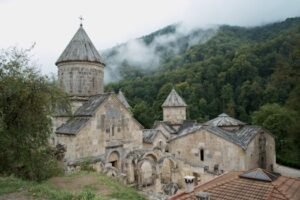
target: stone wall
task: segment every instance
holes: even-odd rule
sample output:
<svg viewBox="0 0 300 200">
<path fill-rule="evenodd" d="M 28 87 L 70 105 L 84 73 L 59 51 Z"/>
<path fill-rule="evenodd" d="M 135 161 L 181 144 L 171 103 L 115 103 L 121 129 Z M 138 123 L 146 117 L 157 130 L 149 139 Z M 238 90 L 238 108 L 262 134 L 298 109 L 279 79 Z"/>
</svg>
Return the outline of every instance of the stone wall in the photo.
<svg viewBox="0 0 300 200">
<path fill-rule="evenodd" d="M 182 124 L 185 119 L 186 121 L 186 107 L 164 107 L 163 110 L 163 121 L 167 121 L 172 123 L 173 124 Z"/>
<path fill-rule="evenodd" d="M 134 149 L 142 149 L 142 126 L 133 118 L 131 114 L 117 99 L 116 95 L 111 95 L 98 109 L 96 113 L 79 132 L 75 136 L 69 135 L 56 134 L 57 138 L 57 142 L 65 145 L 67 149 L 65 157 L 68 160 L 75 160 L 88 157 L 94 157 L 104 155 L 108 151 L 107 148 L 111 149 L 116 146 L 122 146 L 127 152 Z"/>
<path fill-rule="evenodd" d="M 253 139 L 248 146 L 246 151 L 245 164 L 245 170 L 260 167 L 262 167 L 272 171 L 272 169 L 276 163 L 275 142 L 274 138 L 269 134 L 264 132 L 261 132 L 261 134 L 257 134 Z M 265 166 L 261 166 L 260 163 L 259 159 L 261 159 L 260 157 L 260 153 L 259 140 L 261 136 L 265 137 L 266 141 L 265 146 Z"/>
<path fill-rule="evenodd" d="M 300 178 L 300 170 L 298 169 L 293 168 L 281 165 L 276 163 L 274 167 L 274 171 L 281 174 L 281 175 L 290 177 L 299 178 Z"/>
<path fill-rule="evenodd" d="M 195 166 L 208 166 L 209 170 L 212 171 L 215 165 L 219 165 L 219 168 L 226 171 L 233 170 L 245 170 L 245 151 L 238 146 L 204 130 L 201 130 L 196 132 L 174 140 L 169 141 L 169 149 L 175 156 L 185 160 Z M 201 149 L 203 152 L 203 160 L 201 160 Z"/>
<path fill-rule="evenodd" d="M 152 149 L 156 147 L 159 147 L 164 153 L 167 144 L 167 140 L 165 136 L 160 133 L 161 134 L 156 135 L 156 136 L 153 141 L 152 144 L 147 143 L 143 143 L 143 148 L 146 149 Z"/>
<path fill-rule="evenodd" d="M 59 83 L 61 88 L 72 96 L 88 96 L 103 93 L 103 87 L 104 89 L 103 80 L 103 74 L 104 66 L 100 64 L 93 63 L 87 62 L 70 62 L 66 63 L 58 63 L 58 77 Z"/>
</svg>

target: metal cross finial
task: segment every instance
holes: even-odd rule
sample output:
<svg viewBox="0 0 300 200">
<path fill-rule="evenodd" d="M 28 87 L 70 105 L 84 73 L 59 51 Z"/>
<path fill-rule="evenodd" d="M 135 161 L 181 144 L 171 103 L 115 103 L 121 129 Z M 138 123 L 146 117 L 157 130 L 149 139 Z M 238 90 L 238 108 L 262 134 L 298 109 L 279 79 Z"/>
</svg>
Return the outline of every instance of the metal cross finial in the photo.
<svg viewBox="0 0 300 200">
<path fill-rule="evenodd" d="M 82 27 L 82 21 L 85 19 L 81 16 L 79 17 L 80 21 L 80 27 Z"/>
</svg>

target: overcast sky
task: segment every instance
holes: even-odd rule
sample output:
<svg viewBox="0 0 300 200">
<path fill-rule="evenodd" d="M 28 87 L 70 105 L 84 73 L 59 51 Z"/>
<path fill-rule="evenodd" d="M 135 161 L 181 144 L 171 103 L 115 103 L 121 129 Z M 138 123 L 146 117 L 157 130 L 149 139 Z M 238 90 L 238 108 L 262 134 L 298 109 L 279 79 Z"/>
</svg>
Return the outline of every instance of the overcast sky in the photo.
<svg viewBox="0 0 300 200">
<path fill-rule="evenodd" d="M 81 14 L 84 18 L 83 25 L 98 50 L 105 49 L 143 35 L 147 34 L 172 23 L 182 21 L 189 27 L 203 26 L 209 24 L 226 24 L 248 26 L 254 26 L 284 19 L 288 17 L 300 16 L 300 0 L 0 0 L 0 48 L 7 48 L 11 46 L 17 46 L 21 48 L 27 48 L 36 43 L 33 53 L 35 59 L 40 64 L 40 68 L 43 73 L 56 73 L 56 68 L 54 63 L 77 30 L 79 26 L 79 17 Z"/>
</svg>

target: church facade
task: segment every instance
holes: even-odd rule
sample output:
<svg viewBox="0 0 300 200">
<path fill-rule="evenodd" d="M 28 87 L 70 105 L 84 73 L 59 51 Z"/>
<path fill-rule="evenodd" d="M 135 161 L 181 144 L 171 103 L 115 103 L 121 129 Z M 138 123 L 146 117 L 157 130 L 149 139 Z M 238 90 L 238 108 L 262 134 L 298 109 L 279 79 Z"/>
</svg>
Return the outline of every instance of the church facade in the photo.
<svg viewBox="0 0 300 200">
<path fill-rule="evenodd" d="M 186 120 L 186 111 L 187 105 L 174 88 L 168 96 L 162 106 L 163 112 L 163 121 L 156 121 L 152 129 L 146 129 L 135 119 L 130 111 L 130 106 L 121 90 L 118 95 L 114 93 L 104 93 L 104 85 L 103 81 L 105 64 L 90 39 L 81 25 L 78 30 L 57 61 L 59 83 L 61 88 L 69 94 L 72 106 L 72 115 L 59 111 L 54 118 L 54 131 L 51 142 L 55 145 L 61 145 L 65 147 L 64 162 L 68 169 L 75 169 L 83 162 L 89 162 L 96 170 L 103 171 L 109 175 L 122 176 L 127 183 L 136 183 L 141 187 L 154 184 L 158 191 L 168 185 L 175 183 L 182 187 L 183 177 L 187 175 L 194 175 L 203 181 L 205 176 L 212 173 L 216 175 L 227 171 L 238 170 L 245 170 L 260 167 L 272 170 L 275 160 L 275 143 L 272 134 L 260 127 L 248 125 L 225 114 L 219 116 L 203 124 L 199 124 L 195 121 Z"/>
</svg>

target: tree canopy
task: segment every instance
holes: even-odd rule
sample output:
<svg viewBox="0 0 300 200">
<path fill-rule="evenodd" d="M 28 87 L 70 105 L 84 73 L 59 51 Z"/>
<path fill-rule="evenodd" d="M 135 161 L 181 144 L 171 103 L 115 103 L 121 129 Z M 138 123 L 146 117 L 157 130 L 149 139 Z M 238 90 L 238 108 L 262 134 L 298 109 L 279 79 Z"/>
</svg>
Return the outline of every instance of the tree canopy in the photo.
<svg viewBox="0 0 300 200">
<path fill-rule="evenodd" d="M 146 127 L 152 127 L 154 120 L 162 120 L 162 110 L 161 105 L 173 86 L 184 99 L 188 105 L 188 119 L 194 119 L 202 122 L 215 117 L 220 113 L 225 112 L 243 121 L 251 123 L 253 113 L 266 104 L 276 103 L 280 106 L 296 111 L 296 115 L 299 116 L 300 88 L 300 18 L 292 18 L 281 22 L 258 27 L 249 28 L 229 26 L 221 26 L 215 35 L 206 42 L 184 47 L 177 55 L 163 59 L 158 68 L 150 73 L 145 72 L 142 67 L 134 66 L 135 72 L 138 68 L 141 73 L 126 74 L 122 80 L 114 83 L 110 83 L 105 87 L 109 91 L 122 89 L 133 109 L 134 116 Z M 299 129 L 293 132 L 289 129 L 285 130 L 287 135 L 299 133 Z M 151 42 L 156 35 L 151 34 Z M 277 127 L 276 131 L 287 127 Z"/>
<path fill-rule="evenodd" d="M 58 170 L 56 162 L 54 158 L 53 152 L 49 146 L 49 137 L 52 132 L 52 117 L 56 106 L 60 104 L 68 105 L 66 95 L 47 77 L 40 75 L 30 60 L 30 50 L 20 50 L 16 48 L 12 48 L 7 50 L 2 50 L 0 54 L 0 146 L 0 173 L 11 174 L 34 180 L 41 180 L 50 176 Z"/>
</svg>

